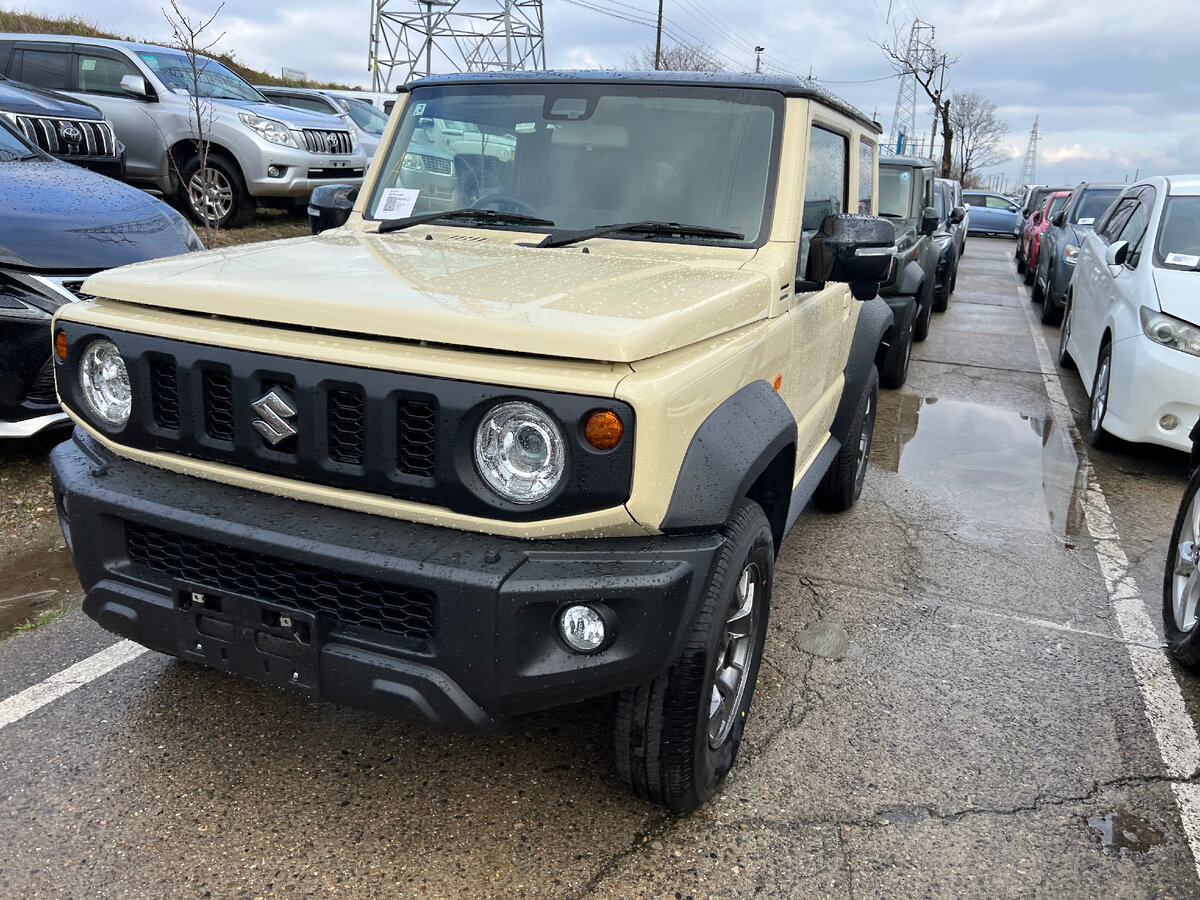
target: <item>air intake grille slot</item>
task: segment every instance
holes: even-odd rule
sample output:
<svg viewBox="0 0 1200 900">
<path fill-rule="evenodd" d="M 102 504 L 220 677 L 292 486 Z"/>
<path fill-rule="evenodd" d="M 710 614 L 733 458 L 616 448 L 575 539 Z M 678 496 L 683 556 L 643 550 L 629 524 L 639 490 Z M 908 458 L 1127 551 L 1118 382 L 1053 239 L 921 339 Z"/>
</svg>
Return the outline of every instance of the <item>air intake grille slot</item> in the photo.
<svg viewBox="0 0 1200 900">
<path fill-rule="evenodd" d="M 306 148 L 310 152 L 322 154 L 337 154 L 344 155 L 353 152 L 353 143 L 349 132 L 341 130 L 306 129 L 302 131 Z"/>
<path fill-rule="evenodd" d="M 232 380 L 229 372 L 211 369 L 204 371 L 202 380 L 203 390 L 203 403 L 205 430 L 208 436 L 219 440 L 232 441 L 235 435 L 234 429 Z"/>
<path fill-rule="evenodd" d="M 131 522 L 126 522 L 126 549 L 130 561 L 162 575 L 202 586 L 335 618 L 341 624 L 365 627 L 416 640 L 429 641 L 434 638 L 436 596 L 428 590 L 383 582 L 378 580 L 181 535 Z"/>
<path fill-rule="evenodd" d="M 151 389 L 152 395 L 152 412 L 154 421 L 159 427 L 177 430 L 180 425 L 179 398 L 176 367 L 172 361 L 158 359 L 150 362 Z"/>
</svg>

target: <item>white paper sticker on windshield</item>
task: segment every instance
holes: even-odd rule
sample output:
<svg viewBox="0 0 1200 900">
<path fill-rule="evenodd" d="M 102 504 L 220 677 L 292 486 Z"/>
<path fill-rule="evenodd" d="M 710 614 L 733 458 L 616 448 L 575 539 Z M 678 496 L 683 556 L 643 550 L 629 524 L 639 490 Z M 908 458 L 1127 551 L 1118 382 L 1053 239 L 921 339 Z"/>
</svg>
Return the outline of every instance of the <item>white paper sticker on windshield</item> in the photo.
<svg viewBox="0 0 1200 900">
<path fill-rule="evenodd" d="M 1171 265 L 1175 265 L 1193 267 L 1200 265 L 1200 256 L 1172 252 L 1167 255 L 1166 262 Z"/>
<path fill-rule="evenodd" d="M 424 114 L 426 107 L 426 103 L 419 103 L 414 106 L 413 115 L 416 116 L 420 116 Z"/>
<path fill-rule="evenodd" d="M 388 188 L 382 191 L 380 200 L 375 210 L 376 217 L 383 218 L 403 218 L 411 215 L 420 192 L 418 189 Z"/>
<path fill-rule="evenodd" d="M 1093 225 L 1095 221 L 1095 217 L 1083 217 L 1078 219 L 1078 224 L 1083 225 Z"/>
</svg>

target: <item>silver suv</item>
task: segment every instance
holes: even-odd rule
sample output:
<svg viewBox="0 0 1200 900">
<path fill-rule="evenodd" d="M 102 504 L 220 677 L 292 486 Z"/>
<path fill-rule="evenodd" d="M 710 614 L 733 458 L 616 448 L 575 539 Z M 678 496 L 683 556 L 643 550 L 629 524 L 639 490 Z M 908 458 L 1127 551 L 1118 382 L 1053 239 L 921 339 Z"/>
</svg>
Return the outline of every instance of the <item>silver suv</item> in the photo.
<svg viewBox="0 0 1200 900">
<path fill-rule="evenodd" d="M 273 105 L 242 78 L 215 60 L 199 56 L 199 91 L 213 147 L 203 170 L 197 155 L 192 67 L 185 52 L 148 44 L 61 35 L 0 34 L 0 75 L 82 98 L 103 110 L 127 151 L 127 180 L 154 187 L 174 197 L 195 220 L 232 228 L 250 221 L 257 206 L 303 206 L 313 188 L 330 181 L 360 183 L 366 162 L 354 131 L 336 117 Z"/>
</svg>

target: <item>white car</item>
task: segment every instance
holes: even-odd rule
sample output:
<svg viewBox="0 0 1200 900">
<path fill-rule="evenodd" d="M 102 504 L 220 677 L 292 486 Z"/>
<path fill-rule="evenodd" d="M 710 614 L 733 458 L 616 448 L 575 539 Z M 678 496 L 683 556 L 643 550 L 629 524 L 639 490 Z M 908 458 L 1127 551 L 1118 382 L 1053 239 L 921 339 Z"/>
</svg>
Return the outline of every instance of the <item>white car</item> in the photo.
<svg viewBox="0 0 1200 900">
<path fill-rule="evenodd" d="M 1085 237 L 1068 291 L 1058 359 L 1065 366 L 1074 361 L 1090 397 L 1087 425 L 1088 438 L 1094 446 L 1101 446 L 1110 435 L 1129 441 L 1157 444 L 1186 451 L 1192 448 L 1188 433 L 1200 414 L 1200 174 L 1149 178 L 1125 189 Z"/>
</svg>

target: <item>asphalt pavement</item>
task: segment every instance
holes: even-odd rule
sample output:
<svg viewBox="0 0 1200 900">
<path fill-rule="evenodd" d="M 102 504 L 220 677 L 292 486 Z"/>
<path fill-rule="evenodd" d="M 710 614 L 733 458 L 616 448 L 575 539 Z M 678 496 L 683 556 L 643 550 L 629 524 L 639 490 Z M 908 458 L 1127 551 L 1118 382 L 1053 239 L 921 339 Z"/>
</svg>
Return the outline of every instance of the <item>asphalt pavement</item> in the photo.
<svg viewBox="0 0 1200 900">
<path fill-rule="evenodd" d="M 1161 648 L 1157 612 L 1167 539 L 1186 475 L 1183 455 L 1141 446 L 1094 452 L 1078 439 L 1086 399 L 1077 375 L 1051 364 L 1058 331 L 1041 326 L 1013 267 L 1011 240 L 971 238 L 948 311 L 935 315 L 929 339 L 915 347 L 908 385 L 881 395 L 870 469 L 861 502 L 847 514 L 805 513 L 782 547 L 766 655 L 741 757 L 718 800 L 679 818 L 627 796 L 611 771 L 607 704 L 595 702 L 522 719 L 504 735 L 453 734 L 313 701 L 118 643 L 77 611 L 0 643 L 0 896 L 69 898 L 382 897 L 718 898 L 743 897 L 1186 897 L 1200 895 L 1196 856 L 1199 693 L 1194 678 L 1171 668 Z M 24 576 L 51 548 L 31 548 L 27 562 L 7 560 L 13 590 L 38 591 Z"/>
</svg>

